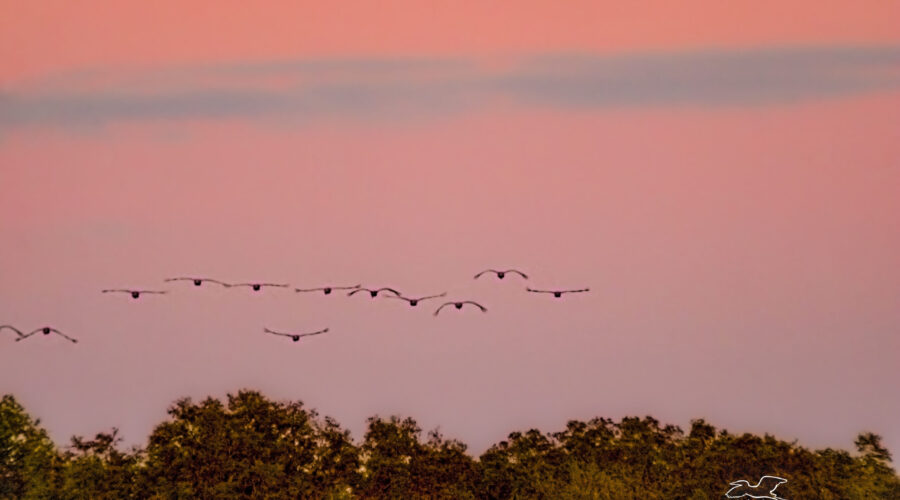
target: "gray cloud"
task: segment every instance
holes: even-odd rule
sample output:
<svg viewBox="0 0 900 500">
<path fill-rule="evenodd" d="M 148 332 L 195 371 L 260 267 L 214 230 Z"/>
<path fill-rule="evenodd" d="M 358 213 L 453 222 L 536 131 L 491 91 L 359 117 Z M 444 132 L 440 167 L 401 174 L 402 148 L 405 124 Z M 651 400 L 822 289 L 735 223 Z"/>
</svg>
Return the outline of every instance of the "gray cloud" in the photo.
<svg viewBox="0 0 900 500">
<path fill-rule="evenodd" d="M 504 83 L 505 90 L 524 99 L 575 107 L 695 105 L 759 105 L 891 89 L 900 86 L 900 47 L 879 47 L 875 48 L 785 48 L 781 49 L 661 54 L 645 54 L 603 58 L 587 56 L 546 57 L 534 60 L 519 74 L 510 76 Z"/>
<path fill-rule="evenodd" d="M 556 54 L 518 60 L 499 69 L 476 61 L 445 59 L 384 60 L 378 59 L 251 62 L 137 71 L 91 71 L 61 76 L 16 92 L 0 93 L 0 125 L 6 128 L 37 125 L 72 127 L 99 125 L 122 121 L 239 118 L 279 118 L 307 120 L 326 115 L 372 118 L 454 112 L 499 101 L 516 105 L 593 109 L 624 107 L 766 105 L 896 89 L 900 87 L 900 47 L 828 47 L 638 54 L 615 56 Z"/>
</svg>

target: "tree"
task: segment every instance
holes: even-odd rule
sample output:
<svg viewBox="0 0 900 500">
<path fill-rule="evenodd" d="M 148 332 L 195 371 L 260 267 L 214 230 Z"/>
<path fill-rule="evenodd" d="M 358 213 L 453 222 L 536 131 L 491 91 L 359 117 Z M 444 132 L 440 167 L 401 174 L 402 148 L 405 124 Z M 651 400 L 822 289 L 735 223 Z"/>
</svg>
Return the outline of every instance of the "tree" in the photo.
<svg viewBox="0 0 900 500">
<path fill-rule="evenodd" d="M 855 441 L 855 444 L 858 451 L 865 457 L 884 462 L 891 462 L 892 458 L 890 453 L 881 443 L 881 436 L 870 432 L 860 433 Z"/>
<path fill-rule="evenodd" d="M 39 427 L 39 420 L 33 420 L 12 395 L 4 395 L 0 401 L 0 499 L 51 498 L 55 489 L 54 483 L 58 478 L 61 462 L 54 445 L 43 428 Z"/>
<path fill-rule="evenodd" d="M 140 451 L 136 450 L 131 453 L 123 453 L 115 447 L 121 441 L 116 428 L 110 433 L 98 433 L 92 441 L 73 436 L 70 448 L 64 455 L 65 463 L 62 475 L 62 484 L 60 488 L 60 496 L 69 499 L 106 499 L 113 500 L 137 497 L 138 493 L 136 487 L 137 467 L 141 459 Z"/>
<path fill-rule="evenodd" d="M 813 451 L 769 435 L 732 434 L 700 420 L 693 421 L 687 436 L 677 426 L 663 425 L 651 417 L 570 421 L 561 432 L 545 433 L 536 429 L 508 434 L 508 439 L 492 446 L 477 460 L 470 456 L 463 442 L 446 438 L 436 429 L 423 440 L 416 420 L 394 416 L 389 418 L 371 417 L 360 447 L 335 420 L 321 417 L 298 402 L 274 402 L 253 391 L 241 391 L 224 401 L 208 398 L 198 403 L 182 398 L 169 409 L 170 418 L 155 428 L 145 449 L 120 450 L 118 430 L 98 433 L 91 439 L 74 437 L 64 451 L 58 450 L 41 427 L 10 395 L 0 399 L 0 499 L 125 499 L 234 498 L 415 499 L 464 499 L 647 500 L 677 498 L 704 500 L 722 497 L 730 482 L 740 479 L 754 481 L 769 473 L 789 480 L 779 491 L 789 498 L 814 498 L 822 500 L 900 499 L 900 479 L 890 465 L 891 456 L 876 433 L 861 433 L 856 440 L 857 453 L 830 449 Z"/>
<path fill-rule="evenodd" d="M 143 471 L 143 485 L 162 498 L 301 498 L 319 497 L 352 485 L 354 461 L 350 456 L 354 453 L 346 433 L 341 432 L 332 421 L 318 426 L 315 412 L 305 410 L 300 402 L 274 403 L 255 391 L 241 391 L 236 395 L 229 395 L 227 407 L 217 400 L 210 398 L 195 406 L 189 399 L 180 400 L 169 410 L 172 420 L 158 426 L 150 437 L 146 466 Z"/>
<path fill-rule="evenodd" d="M 474 460 L 465 453 L 466 445 L 454 440 L 445 440 L 438 430 L 430 432 L 428 442 L 422 443 L 419 439 L 421 430 L 413 419 L 371 417 L 368 421 L 369 425 L 362 445 L 364 477 L 360 494 L 362 498 L 399 498 L 456 499 L 475 498 L 478 485 L 478 471 Z"/>
</svg>

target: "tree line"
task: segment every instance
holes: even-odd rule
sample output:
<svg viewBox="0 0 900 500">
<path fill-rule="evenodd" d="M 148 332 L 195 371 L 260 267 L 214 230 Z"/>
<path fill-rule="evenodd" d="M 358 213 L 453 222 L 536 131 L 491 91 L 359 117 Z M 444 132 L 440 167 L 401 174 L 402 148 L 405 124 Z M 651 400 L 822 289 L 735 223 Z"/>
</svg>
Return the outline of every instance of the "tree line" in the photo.
<svg viewBox="0 0 900 500">
<path fill-rule="evenodd" d="M 891 466 L 891 456 L 877 434 L 863 433 L 856 438 L 856 452 L 832 449 L 812 450 L 768 435 L 734 434 L 716 428 L 702 420 L 695 420 L 686 432 L 674 425 L 664 425 L 652 417 L 570 421 L 562 431 L 547 433 L 536 430 L 514 432 L 476 458 L 468 454 L 466 445 L 434 431 L 423 433 L 413 418 L 371 417 L 363 439 L 358 444 L 339 423 L 297 403 L 272 401 L 257 391 L 241 391 L 222 401 L 212 398 L 197 402 L 182 398 L 168 409 L 169 418 L 154 429 L 145 446 L 122 450 L 117 429 L 90 438 L 73 437 L 68 445 L 59 448 L 11 394 L 0 400 L 0 499 L 456 499 L 602 499 L 621 500 L 722 499 L 731 482 L 743 478 L 753 482 L 766 474 L 789 479 L 778 492 L 789 499 L 900 499 L 900 479 Z"/>
</svg>

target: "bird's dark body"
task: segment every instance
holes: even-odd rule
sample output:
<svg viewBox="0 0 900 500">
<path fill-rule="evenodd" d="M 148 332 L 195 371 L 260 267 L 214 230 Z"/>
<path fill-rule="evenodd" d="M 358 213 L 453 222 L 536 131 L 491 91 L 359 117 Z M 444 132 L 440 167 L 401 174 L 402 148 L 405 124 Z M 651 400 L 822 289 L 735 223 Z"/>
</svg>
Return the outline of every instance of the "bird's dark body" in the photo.
<svg viewBox="0 0 900 500">
<path fill-rule="evenodd" d="M 56 329 L 48 326 L 38 328 L 26 334 L 21 333 L 18 329 L 9 325 L 2 325 L 0 329 L 7 328 L 11 329 L 16 332 L 18 336 L 15 340 L 16 342 L 27 339 L 36 334 L 41 333 L 46 336 L 54 333 L 73 343 L 78 343 L 77 339 L 70 337 Z"/>
<path fill-rule="evenodd" d="M 562 290 L 545 290 L 533 289 L 527 286 L 526 290 L 529 292 L 535 293 L 552 294 L 556 298 L 561 298 L 564 294 L 581 293 L 590 291 L 589 288 L 580 289 Z"/>
<path fill-rule="evenodd" d="M 329 332 L 328 328 L 314 332 L 302 333 L 303 334 L 289 333 L 280 332 L 269 330 L 268 328 L 264 328 L 264 332 L 270 334 L 288 338 L 294 342 L 298 342 L 302 337 L 317 335 Z"/>
<path fill-rule="evenodd" d="M 104 289 L 101 293 L 121 293 L 130 295 L 132 299 L 137 299 L 143 294 L 164 294 L 168 292 L 164 291 L 139 290 L 127 289 Z"/>
<path fill-rule="evenodd" d="M 470 304 L 479 309 L 483 312 L 487 312 L 487 308 L 473 301 L 451 301 L 443 303 L 436 311 L 435 309 L 434 315 L 437 316 L 444 307 L 452 306 L 456 309 L 459 310 L 463 309 L 463 305 Z"/>
<path fill-rule="evenodd" d="M 295 288 L 295 292 L 316 292 L 321 291 L 324 295 L 328 295 L 332 294 L 336 290 L 340 290 L 349 289 L 354 290 L 360 288 L 360 285 L 353 286 L 347 286 L 343 287 L 339 286 L 326 286 L 322 287 L 305 289 Z"/>
<path fill-rule="evenodd" d="M 411 307 L 416 307 L 419 303 L 423 301 L 445 296 L 446 292 L 434 295 L 417 297 L 413 298 L 405 297 L 401 295 L 390 296 L 386 296 L 387 298 L 398 299 L 406 301 Z"/>
<path fill-rule="evenodd" d="M 377 297 L 380 292 L 384 291 L 388 291 L 397 296 L 401 295 L 399 292 L 391 288 L 386 287 L 382 287 L 377 289 L 372 289 L 359 287 L 348 293 L 348 296 L 352 296 L 357 293 L 365 291 L 369 293 L 371 298 Z"/>
<path fill-rule="evenodd" d="M 517 274 L 524 279 L 528 279 L 528 276 L 524 273 L 518 270 L 514 269 L 497 270 L 493 269 L 489 269 L 482 271 L 475 275 L 475 279 L 477 279 L 481 276 L 486 273 L 492 273 L 499 279 L 503 279 L 509 274 Z"/>
<path fill-rule="evenodd" d="M 251 286 L 254 291 L 259 291 L 261 288 L 261 286 L 257 284 L 255 284 Z"/>
<path fill-rule="evenodd" d="M 189 281 L 196 287 L 202 286 L 204 282 L 216 283 L 217 284 L 226 287 L 230 287 L 231 285 L 227 283 L 218 280 L 212 279 L 193 277 L 177 277 L 173 278 L 169 278 L 163 281 L 169 282 L 176 281 Z"/>
</svg>

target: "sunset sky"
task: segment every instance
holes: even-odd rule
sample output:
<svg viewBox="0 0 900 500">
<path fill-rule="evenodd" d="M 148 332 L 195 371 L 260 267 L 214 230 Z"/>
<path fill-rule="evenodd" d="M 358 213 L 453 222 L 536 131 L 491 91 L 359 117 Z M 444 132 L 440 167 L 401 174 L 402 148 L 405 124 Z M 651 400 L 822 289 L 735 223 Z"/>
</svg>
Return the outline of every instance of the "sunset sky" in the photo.
<svg viewBox="0 0 900 500">
<path fill-rule="evenodd" d="M 900 452 L 900 58 L 900 2 L 762 1 L 555 2 L 503 1 L 265 2 L 263 7 L 237 2 L 0 1 L 0 309 L 0 322 L 28 330 L 50 324 L 80 340 L 74 345 L 51 335 L 16 343 L 11 331 L 0 332 L 0 393 L 13 393 L 59 442 L 119 427 L 128 444 L 141 444 L 175 399 L 257 389 L 278 400 L 299 400 L 344 424 L 360 439 L 368 416 L 400 414 L 469 444 L 476 454 L 516 429 L 560 430 L 568 419 L 646 415 L 684 427 L 700 416 L 733 432 L 768 432 L 810 447 L 851 447 L 858 431 L 880 432 L 896 457 Z M 162 281 L 182 274 L 313 287 L 328 283 L 391 286 L 414 296 L 448 291 L 448 298 L 479 300 L 490 311 L 445 311 L 435 319 L 433 302 L 412 309 L 400 301 L 193 286 Z M 526 293 L 522 280 L 471 279 L 487 267 L 517 267 L 531 274 L 530 287 L 592 288 L 562 299 Z M 262 334 L 264 329 L 332 331 L 300 343 Z M 120 286 L 171 291 L 135 300 L 99 292 Z"/>
</svg>

